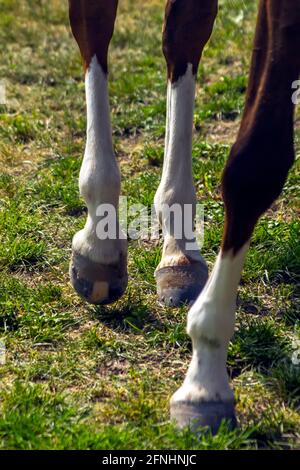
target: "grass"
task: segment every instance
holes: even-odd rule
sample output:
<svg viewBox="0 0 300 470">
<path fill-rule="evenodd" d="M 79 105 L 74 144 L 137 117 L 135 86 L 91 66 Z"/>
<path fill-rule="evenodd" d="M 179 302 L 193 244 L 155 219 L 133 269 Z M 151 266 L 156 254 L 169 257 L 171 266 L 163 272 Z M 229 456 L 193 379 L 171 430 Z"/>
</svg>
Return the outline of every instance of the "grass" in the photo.
<svg viewBox="0 0 300 470">
<path fill-rule="evenodd" d="M 199 441 L 187 431 L 177 432 L 169 421 L 168 400 L 182 381 L 190 358 L 191 344 L 185 332 L 187 308 L 173 310 L 157 305 L 153 272 L 160 257 L 161 245 L 133 240 L 129 243 L 130 285 L 123 299 L 109 307 L 89 307 L 74 294 L 68 282 L 68 264 L 72 236 L 85 222 L 85 207 L 78 194 L 77 183 L 85 136 L 85 109 L 81 62 L 69 29 L 65 3 L 57 0 L 0 0 L 1 78 L 7 87 L 7 103 L 0 106 L 0 268 L 0 339 L 6 344 L 6 364 L 0 366 L 0 449 L 215 449 L 300 448 L 300 367 L 290 361 L 300 332 L 299 283 L 300 250 L 299 195 L 299 113 L 296 118 L 296 151 L 298 159 L 280 197 L 260 222 L 255 232 L 239 290 L 236 332 L 229 349 L 228 368 L 235 391 L 240 428 L 233 432 L 223 427 L 215 437 L 203 435 Z M 110 52 L 110 84 L 114 145 L 122 170 L 123 184 L 122 193 L 128 195 L 130 203 L 151 204 L 161 174 L 165 116 L 165 66 L 161 51 L 162 1 L 120 0 L 119 16 Z M 237 130 L 243 104 L 255 18 L 256 1 L 222 0 L 213 36 L 205 52 L 199 72 L 194 124 L 194 173 L 198 198 L 205 208 L 205 238 L 203 253 L 211 267 L 218 251 L 223 223 L 223 207 L 219 190 L 220 174 Z"/>
</svg>

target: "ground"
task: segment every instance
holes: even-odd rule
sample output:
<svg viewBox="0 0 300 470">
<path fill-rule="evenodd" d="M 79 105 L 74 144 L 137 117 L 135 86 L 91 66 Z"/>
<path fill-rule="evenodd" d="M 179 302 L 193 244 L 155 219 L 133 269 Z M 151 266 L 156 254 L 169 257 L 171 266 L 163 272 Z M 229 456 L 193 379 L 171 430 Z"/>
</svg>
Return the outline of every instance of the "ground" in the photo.
<svg viewBox="0 0 300 470">
<path fill-rule="evenodd" d="M 86 211 L 78 192 L 78 177 L 85 139 L 85 108 L 82 64 L 68 25 L 67 3 L 56 0 L 0 0 L 1 78 L 6 84 L 7 103 L 0 106 L 0 268 L 0 340 L 6 345 L 6 363 L 0 366 L 0 447 L 7 449 L 112 449 L 203 449 L 300 448 L 300 367 L 297 363 L 300 311 L 298 290 L 300 255 L 299 158 L 290 174 L 282 195 L 260 222 L 255 232 L 239 290 L 236 332 L 229 349 L 228 369 L 236 395 L 239 429 L 231 433 L 225 425 L 216 436 L 204 435 L 198 440 L 186 430 L 178 433 L 169 421 L 168 400 L 182 382 L 191 354 L 191 345 L 185 331 L 187 308 L 171 309 L 157 305 L 153 272 L 160 258 L 161 243 L 129 240 L 129 286 L 125 296 L 111 307 L 88 306 L 74 294 L 68 280 L 68 266 L 72 236 L 84 223 Z M 165 116 L 166 71 L 161 51 L 161 28 L 164 1 L 120 0 L 119 15 L 110 55 L 110 84 L 114 145 L 122 171 L 122 192 L 130 201 L 151 205 L 161 172 Z M 205 235 L 203 253 L 211 268 L 219 247 L 224 215 L 219 187 L 222 168 L 236 134 L 242 110 L 255 21 L 256 1 L 222 0 L 213 36 L 205 52 L 198 78 L 193 155 L 197 195 L 205 210 Z M 296 118 L 296 152 L 299 156 L 299 118 Z"/>
</svg>

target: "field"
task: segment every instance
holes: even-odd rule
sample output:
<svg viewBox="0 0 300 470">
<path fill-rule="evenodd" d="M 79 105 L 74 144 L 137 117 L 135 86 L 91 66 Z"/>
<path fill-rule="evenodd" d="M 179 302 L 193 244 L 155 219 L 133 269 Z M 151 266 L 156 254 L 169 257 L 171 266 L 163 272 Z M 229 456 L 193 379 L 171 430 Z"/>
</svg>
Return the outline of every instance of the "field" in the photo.
<svg viewBox="0 0 300 470">
<path fill-rule="evenodd" d="M 125 296 L 110 307 L 88 306 L 74 294 L 68 280 L 68 268 L 72 235 L 85 224 L 86 210 L 78 191 L 78 177 L 85 140 L 85 108 L 82 63 L 68 26 L 67 3 L 56 0 L 0 0 L 0 39 L 1 43 L 0 80 L 5 83 L 7 100 L 0 107 L 0 339 L 6 348 L 6 359 L 0 367 L 0 449 L 213 449 L 300 448 L 300 367 L 298 363 L 300 324 L 299 285 L 300 247 L 299 196 L 300 116 L 296 117 L 296 151 L 298 158 L 281 195 L 256 228 L 239 290 L 236 332 L 229 349 L 228 369 L 235 390 L 239 428 L 232 433 L 224 426 L 215 437 L 204 435 L 198 440 L 186 430 L 178 432 L 169 421 L 168 400 L 182 381 L 190 358 L 191 345 L 185 331 L 187 308 L 171 309 L 157 305 L 153 273 L 161 255 L 161 243 L 129 240 L 129 286 Z M 151 204 L 161 173 L 165 124 L 166 69 L 161 50 L 161 30 L 164 0 L 120 0 L 119 15 L 110 52 L 110 91 L 114 144 L 122 172 L 122 194 L 128 196 L 130 203 Z M 223 0 L 212 38 L 204 54 L 198 77 L 193 154 L 197 195 L 205 210 L 205 237 L 203 253 L 211 269 L 218 250 L 223 226 L 223 207 L 219 187 L 222 169 L 237 130 L 243 106 L 255 19 L 256 1 Z"/>
</svg>

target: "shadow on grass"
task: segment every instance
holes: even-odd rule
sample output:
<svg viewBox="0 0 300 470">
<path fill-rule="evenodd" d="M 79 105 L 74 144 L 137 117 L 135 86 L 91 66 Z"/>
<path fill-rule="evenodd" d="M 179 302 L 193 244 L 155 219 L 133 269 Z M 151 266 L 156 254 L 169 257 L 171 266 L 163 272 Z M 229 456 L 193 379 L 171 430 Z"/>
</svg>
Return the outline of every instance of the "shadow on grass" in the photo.
<svg viewBox="0 0 300 470">
<path fill-rule="evenodd" d="M 149 330 L 149 328 L 162 329 L 164 325 L 153 313 L 150 307 L 141 302 L 137 302 L 129 299 L 125 302 L 119 302 L 112 306 L 99 306 L 93 307 L 93 314 L 96 319 L 103 324 L 116 331 L 141 333 L 145 330 Z"/>
</svg>

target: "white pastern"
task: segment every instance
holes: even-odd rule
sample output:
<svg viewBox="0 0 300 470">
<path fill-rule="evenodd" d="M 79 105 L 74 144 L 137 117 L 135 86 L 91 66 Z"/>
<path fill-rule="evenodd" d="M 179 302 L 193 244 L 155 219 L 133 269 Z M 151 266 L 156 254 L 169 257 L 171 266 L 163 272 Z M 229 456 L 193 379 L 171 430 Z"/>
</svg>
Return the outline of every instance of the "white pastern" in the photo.
<svg viewBox="0 0 300 470">
<path fill-rule="evenodd" d="M 233 399 L 233 393 L 229 385 L 226 367 L 228 344 L 234 332 L 236 301 L 237 290 L 245 258 L 249 245 L 247 243 L 235 256 L 231 251 L 225 254 L 219 253 L 213 270 L 206 286 L 190 310 L 188 316 L 187 331 L 193 342 L 193 356 L 186 377 L 182 386 L 172 397 L 172 401 L 200 401 L 227 401 Z"/>
<path fill-rule="evenodd" d="M 186 242 L 185 236 L 182 240 L 175 240 L 173 235 L 172 224 L 170 231 L 168 227 L 169 223 L 168 214 L 164 214 L 163 207 L 170 207 L 175 204 L 180 205 L 183 213 L 184 204 L 191 204 L 195 215 L 195 210 L 196 198 L 192 172 L 192 141 L 193 119 L 195 92 L 195 77 L 192 71 L 192 64 L 188 64 L 187 70 L 184 76 L 180 77 L 176 83 L 168 82 L 167 97 L 167 107 L 166 128 L 165 151 L 162 175 L 160 184 L 156 193 L 154 201 L 157 214 L 164 231 L 165 236 L 163 254 L 162 260 L 158 268 L 175 264 L 177 259 L 186 254 L 197 260 L 201 258 L 198 250 L 194 250 L 187 252 L 185 248 Z M 182 220 L 182 232 L 184 236 L 183 221 Z"/>
<path fill-rule="evenodd" d="M 85 227 L 73 237 L 73 250 L 94 261 L 106 264 L 113 263 L 119 259 L 120 251 L 126 251 L 126 240 L 99 240 L 96 233 L 96 229 L 99 218 L 96 214 L 97 208 L 102 204 L 110 204 L 115 208 L 117 214 L 120 189 L 120 173 L 113 149 L 111 127 L 107 76 L 103 71 L 95 55 L 86 73 L 85 82 L 87 114 L 87 141 L 79 178 L 79 184 L 80 192 L 87 205 L 88 215 Z"/>
</svg>

